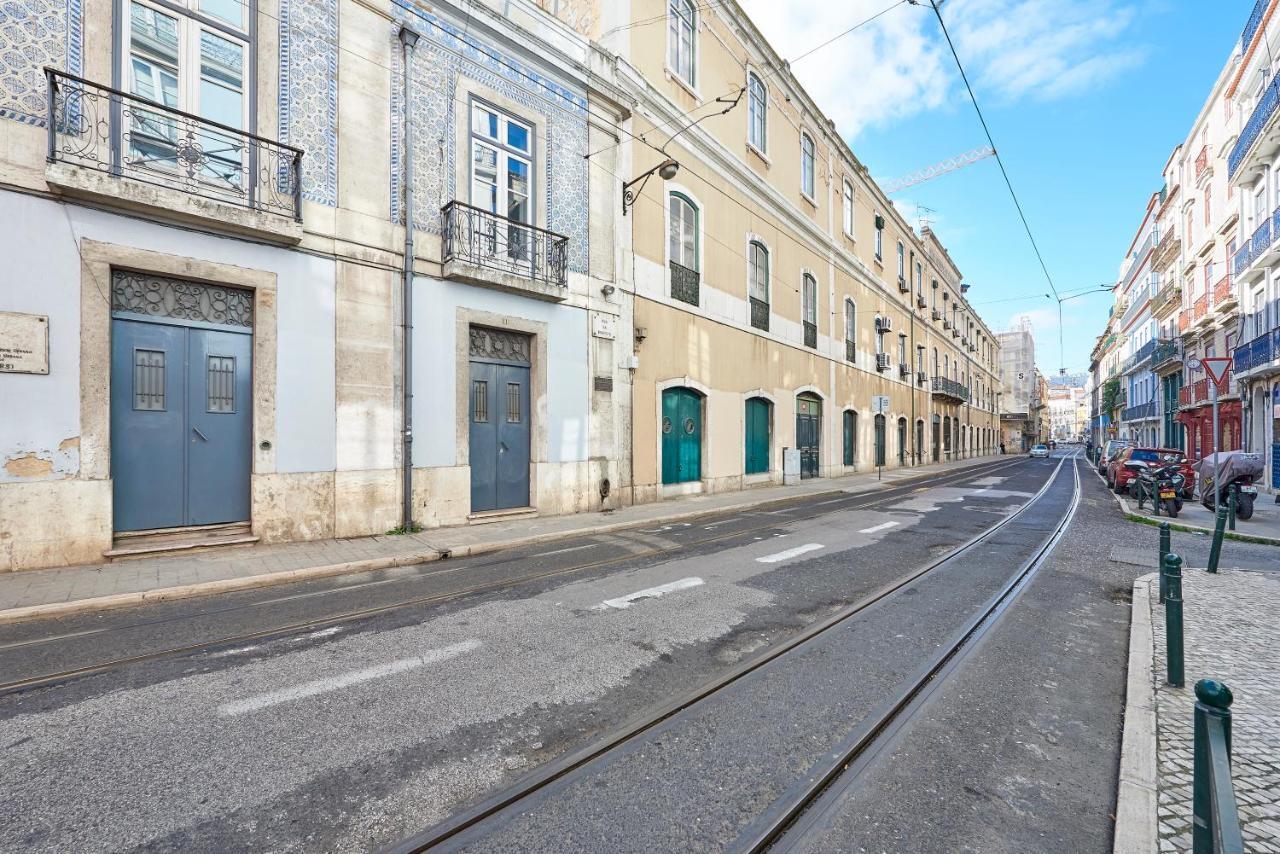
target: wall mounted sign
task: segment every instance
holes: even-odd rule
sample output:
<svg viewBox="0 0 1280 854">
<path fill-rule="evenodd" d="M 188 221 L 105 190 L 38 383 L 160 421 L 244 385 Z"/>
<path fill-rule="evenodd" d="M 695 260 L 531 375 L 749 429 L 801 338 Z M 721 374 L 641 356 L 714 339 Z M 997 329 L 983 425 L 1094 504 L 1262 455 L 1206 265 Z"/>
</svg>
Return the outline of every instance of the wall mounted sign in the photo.
<svg viewBox="0 0 1280 854">
<path fill-rule="evenodd" d="M 43 316 L 10 312 L 0 312 L 0 372 L 38 374 L 45 375 L 49 374 L 49 353 L 48 316 Z"/>
</svg>

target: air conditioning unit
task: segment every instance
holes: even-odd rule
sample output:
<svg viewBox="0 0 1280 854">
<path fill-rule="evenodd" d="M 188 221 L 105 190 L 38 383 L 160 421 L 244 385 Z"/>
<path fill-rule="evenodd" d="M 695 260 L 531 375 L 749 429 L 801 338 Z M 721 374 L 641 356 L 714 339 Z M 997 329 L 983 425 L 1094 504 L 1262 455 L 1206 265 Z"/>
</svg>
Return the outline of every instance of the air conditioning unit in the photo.
<svg viewBox="0 0 1280 854">
<path fill-rule="evenodd" d="M 882 353 L 876 355 L 877 370 L 882 371 L 887 370 L 890 366 L 891 362 L 889 354 Z"/>
<path fill-rule="evenodd" d="M 875 320 L 875 327 L 878 332 L 887 332 L 892 331 L 892 320 L 890 317 L 878 316 Z"/>
<path fill-rule="evenodd" d="M 931 316 L 934 321 L 938 321 L 942 320 L 942 314 L 940 310 L 936 308 L 932 310 Z"/>
<path fill-rule="evenodd" d="M 952 327 L 953 338 L 959 338 L 961 333 L 958 327 Z"/>
<path fill-rule="evenodd" d="M 918 293 L 916 298 L 917 306 L 922 309 L 926 307 L 927 303 L 926 298 L 923 293 Z"/>
<path fill-rule="evenodd" d="M 905 363 L 899 363 L 899 370 L 900 376 L 904 377 L 909 377 L 911 373 L 911 370 L 909 365 Z"/>
<path fill-rule="evenodd" d="M 925 371 L 917 371 L 916 376 L 917 384 L 924 386 L 927 382 L 927 375 Z"/>
<path fill-rule="evenodd" d="M 900 292 L 905 293 L 909 292 L 909 287 L 905 277 L 899 275 L 898 280 L 898 284 Z"/>
<path fill-rule="evenodd" d="M 949 319 L 943 318 L 943 326 L 944 330 L 951 329 L 951 323 Z"/>
</svg>

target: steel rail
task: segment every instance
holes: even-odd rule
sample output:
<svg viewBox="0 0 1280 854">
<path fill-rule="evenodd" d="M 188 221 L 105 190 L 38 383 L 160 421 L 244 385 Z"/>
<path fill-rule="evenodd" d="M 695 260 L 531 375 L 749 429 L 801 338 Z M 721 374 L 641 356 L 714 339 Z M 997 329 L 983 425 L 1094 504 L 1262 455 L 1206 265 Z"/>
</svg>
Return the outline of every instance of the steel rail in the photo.
<svg viewBox="0 0 1280 854">
<path fill-rule="evenodd" d="M 84 666 L 0 683 L 0 696 L 128 666 L 196 653 L 223 646 L 276 638 L 359 620 L 418 606 L 442 603 L 620 563 L 636 560 L 741 536 L 749 531 L 730 531 L 667 547 L 653 547 L 643 552 L 622 554 L 617 556 L 470 586 L 455 591 L 420 596 L 385 604 L 287 624 L 257 631 L 237 634 Z M 851 505 L 827 506 L 821 511 L 823 515 L 838 511 L 863 509 L 898 499 L 923 485 L 943 486 L 987 472 L 1002 470 L 1022 462 L 1022 457 L 1012 460 L 966 466 L 963 470 L 943 472 L 904 479 L 901 483 L 876 492 L 874 496 L 847 494 L 851 503 L 862 497 L 871 499 Z M 270 600 L 264 603 L 252 603 L 204 612 L 198 615 L 174 617 L 94 630 L 89 633 L 114 632 L 245 610 L 282 601 Z M 805 503 L 832 494 L 821 492 L 810 495 L 784 498 L 751 508 L 789 506 L 803 509 Z M 387 581 L 406 583 L 456 573 L 473 565 L 469 564 Z M 729 510 L 712 510 L 688 518 L 694 520 L 735 513 Z M 73 633 L 48 639 L 53 642 L 84 637 L 86 633 Z M 363 584 L 325 591 L 339 593 L 362 589 Z M 636 526 L 612 532 L 619 533 L 655 524 L 651 522 L 637 522 Z M 38 644 L 39 639 L 13 643 L 8 648 Z"/>
<path fill-rule="evenodd" d="M 932 694 L 959 666 L 978 640 L 997 624 L 999 618 L 1029 584 L 1066 532 L 1079 507 L 1081 491 L 1079 467 L 1073 456 L 1074 490 L 1070 508 L 1052 532 L 1001 589 L 953 638 L 951 642 L 911 680 L 910 685 L 873 719 L 870 726 L 832 752 L 816 773 L 812 772 L 773 806 L 731 847 L 739 851 L 791 850 L 804 837 L 822 828 L 824 821 L 838 812 L 843 797 L 854 785 L 862 773 L 905 727 Z"/>
<path fill-rule="evenodd" d="M 512 807 L 555 782 L 584 769 L 588 764 L 674 716 L 700 703 L 757 670 L 836 627 L 989 539 L 1033 506 L 1049 491 L 1066 460 L 1062 460 L 1041 488 L 1019 508 L 1008 513 L 992 526 L 922 567 L 886 584 L 836 613 L 806 628 L 798 634 L 675 699 L 659 705 L 629 720 L 594 742 L 541 766 L 518 780 L 509 787 L 487 798 L 474 806 L 416 834 L 384 848 L 384 854 L 414 854 L 434 848 Z"/>
</svg>

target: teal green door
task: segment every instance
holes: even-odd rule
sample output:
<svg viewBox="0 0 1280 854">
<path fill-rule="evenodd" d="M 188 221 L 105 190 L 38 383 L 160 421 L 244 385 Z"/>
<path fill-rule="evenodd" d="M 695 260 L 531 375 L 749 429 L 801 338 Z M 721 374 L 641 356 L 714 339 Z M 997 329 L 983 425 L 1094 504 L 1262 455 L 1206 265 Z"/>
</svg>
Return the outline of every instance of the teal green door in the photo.
<svg viewBox="0 0 1280 854">
<path fill-rule="evenodd" d="M 769 469 L 770 429 L 770 402 L 762 398 L 750 398 L 745 405 L 745 474 L 766 473 Z"/>
<path fill-rule="evenodd" d="M 664 390 L 662 401 L 662 475 L 664 484 L 674 484 L 701 480 L 702 397 L 697 392 L 683 388 Z"/>
</svg>

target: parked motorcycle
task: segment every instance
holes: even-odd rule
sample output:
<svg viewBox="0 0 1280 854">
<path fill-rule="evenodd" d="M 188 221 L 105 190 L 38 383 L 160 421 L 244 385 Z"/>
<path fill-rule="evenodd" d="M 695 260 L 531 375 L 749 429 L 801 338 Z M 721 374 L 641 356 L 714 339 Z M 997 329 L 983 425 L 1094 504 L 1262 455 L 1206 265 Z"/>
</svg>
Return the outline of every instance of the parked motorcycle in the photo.
<svg viewBox="0 0 1280 854">
<path fill-rule="evenodd" d="M 1257 494 L 1256 479 L 1262 475 L 1265 466 L 1260 455 L 1238 451 L 1227 451 L 1205 457 L 1197 466 L 1197 472 L 1201 503 L 1208 509 L 1214 509 L 1216 496 L 1216 506 L 1226 506 L 1232 488 L 1236 491 L 1236 518 L 1243 521 L 1251 518 Z"/>
<path fill-rule="evenodd" d="M 1185 479 L 1178 462 L 1164 465 L 1144 465 L 1139 474 L 1130 484 L 1130 492 L 1137 500 L 1139 509 L 1142 509 L 1146 499 L 1151 498 L 1153 506 L 1171 518 L 1176 518 L 1183 507 L 1183 494 Z"/>
</svg>

